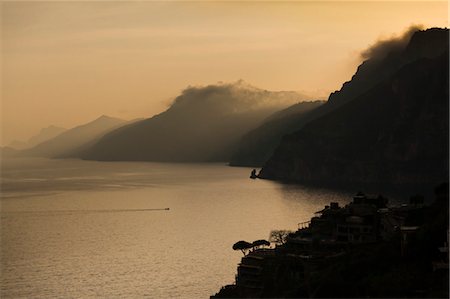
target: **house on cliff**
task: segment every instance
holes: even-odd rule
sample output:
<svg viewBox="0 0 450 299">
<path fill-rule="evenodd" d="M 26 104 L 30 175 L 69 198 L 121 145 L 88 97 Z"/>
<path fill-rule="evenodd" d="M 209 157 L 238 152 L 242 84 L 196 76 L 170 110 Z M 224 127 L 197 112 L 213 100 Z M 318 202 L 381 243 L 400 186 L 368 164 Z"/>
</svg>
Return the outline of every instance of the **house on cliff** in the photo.
<svg viewBox="0 0 450 299">
<path fill-rule="evenodd" d="M 386 209 L 388 200 L 381 196 L 368 196 L 359 192 L 347 206 L 340 207 L 338 203 L 333 202 L 328 205 L 322 210 L 315 213 L 315 217 L 313 217 L 309 223 L 300 223 L 298 231 L 290 235 L 288 239 L 288 244 L 294 249 L 301 251 L 313 252 L 318 255 L 321 252 L 344 250 L 348 245 L 355 244 L 373 243 L 380 239 L 380 226 L 381 218 L 380 209 Z"/>
</svg>

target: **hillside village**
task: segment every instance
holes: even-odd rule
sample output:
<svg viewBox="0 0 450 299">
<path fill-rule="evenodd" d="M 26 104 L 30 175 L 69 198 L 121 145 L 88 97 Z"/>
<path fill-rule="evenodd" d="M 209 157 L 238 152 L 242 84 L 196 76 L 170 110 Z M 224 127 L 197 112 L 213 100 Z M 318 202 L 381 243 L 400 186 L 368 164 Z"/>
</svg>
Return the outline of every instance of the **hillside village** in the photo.
<svg viewBox="0 0 450 299">
<path fill-rule="evenodd" d="M 390 205 L 388 199 L 382 196 L 370 196 L 359 192 L 353 198 L 352 202 L 342 207 L 337 203 L 333 202 L 326 206 L 307 222 L 299 223 L 298 230 L 286 236 L 286 241 L 272 249 L 263 248 L 251 251 L 244 257 L 238 266 L 235 284 L 224 287 L 213 298 L 245 297 L 249 298 L 272 297 L 372 297 L 377 296 L 400 297 L 439 297 L 448 291 L 448 185 L 444 184 L 436 188 L 434 201 L 430 204 L 425 204 L 423 196 L 412 196 L 408 204 Z"/>
</svg>

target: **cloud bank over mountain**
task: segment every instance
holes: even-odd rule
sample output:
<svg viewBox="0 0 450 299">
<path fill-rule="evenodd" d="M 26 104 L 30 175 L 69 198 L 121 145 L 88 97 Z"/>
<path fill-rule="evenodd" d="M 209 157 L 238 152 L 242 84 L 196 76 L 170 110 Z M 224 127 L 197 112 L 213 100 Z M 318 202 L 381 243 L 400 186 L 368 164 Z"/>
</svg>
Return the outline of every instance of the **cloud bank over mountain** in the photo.
<svg viewBox="0 0 450 299">
<path fill-rule="evenodd" d="M 425 29 L 423 25 L 412 25 L 398 35 L 394 35 L 388 38 L 380 39 L 366 49 L 361 52 L 361 57 L 363 60 L 372 59 L 383 59 L 386 55 L 401 51 L 405 49 L 415 32 Z"/>
<path fill-rule="evenodd" d="M 166 111 L 151 118 L 142 121 L 138 123 L 120 128 L 106 135 L 95 144 L 80 155 L 83 159 L 102 160 L 123 160 L 160 161 L 172 162 L 228 161 L 235 150 L 240 139 L 244 134 L 261 124 L 264 119 L 270 115 L 295 103 L 305 100 L 305 96 L 295 92 L 285 91 L 274 92 L 254 87 L 241 80 L 233 83 L 223 83 L 205 86 L 188 87 L 177 97 Z"/>
<path fill-rule="evenodd" d="M 267 161 L 259 175 L 264 178 L 299 182 L 305 184 L 317 184 L 338 187 L 365 188 L 380 187 L 383 183 L 387 186 L 403 185 L 408 188 L 424 186 L 431 187 L 448 180 L 449 92 L 448 64 L 449 38 L 449 29 L 431 28 L 423 31 L 416 31 L 402 51 L 388 54 L 381 60 L 368 59 L 359 66 L 351 81 L 345 83 L 341 90 L 333 94 L 329 101 L 321 107 L 328 107 L 328 111 L 292 134 L 285 136 L 272 157 Z"/>
<path fill-rule="evenodd" d="M 264 109 L 277 109 L 280 107 L 290 105 L 306 98 L 306 96 L 292 91 L 283 91 L 275 92 L 262 89 L 253 86 L 240 79 L 239 81 L 230 83 L 221 83 L 213 85 L 203 86 L 190 86 L 183 90 L 181 94 L 176 97 L 168 111 L 174 112 L 181 111 L 184 113 L 200 114 L 209 113 L 217 113 L 223 115 L 243 113 Z"/>
</svg>

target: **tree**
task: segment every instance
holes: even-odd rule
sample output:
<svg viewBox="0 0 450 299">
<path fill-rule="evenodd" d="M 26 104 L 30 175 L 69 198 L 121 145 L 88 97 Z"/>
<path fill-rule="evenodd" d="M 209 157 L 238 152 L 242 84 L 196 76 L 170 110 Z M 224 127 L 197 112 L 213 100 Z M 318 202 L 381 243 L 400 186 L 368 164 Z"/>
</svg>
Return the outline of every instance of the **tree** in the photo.
<svg viewBox="0 0 450 299">
<path fill-rule="evenodd" d="M 252 246 L 255 247 L 259 248 L 260 246 L 264 247 L 265 246 L 270 246 L 271 243 L 269 241 L 261 239 L 262 240 L 257 240 L 252 243 Z"/>
<path fill-rule="evenodd" d="M 246 254 L 246 250 L 255 247 L 250 243 L 242 240 L 237 242 L 232 246 L 233 250 L 241 250 L 241 251 L 244 255 Z"/>
<path fill-rule="evenodd" d="M 292 232 L 288 230 L 272 230 L 269 237 L 269 241 L 280 245 L 286 243 L 287 236 Z"/>
</svg>

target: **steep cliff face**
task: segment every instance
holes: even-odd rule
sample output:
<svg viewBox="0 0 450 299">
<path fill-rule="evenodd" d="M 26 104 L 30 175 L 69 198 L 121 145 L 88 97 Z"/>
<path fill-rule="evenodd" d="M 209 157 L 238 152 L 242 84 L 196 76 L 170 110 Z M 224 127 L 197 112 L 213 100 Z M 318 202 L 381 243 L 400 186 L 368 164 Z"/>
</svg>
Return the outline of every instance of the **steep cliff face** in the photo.
<svg viewBox="0 0 450 299">
<path fill-rule="evenodd" d="M 281 112 L 278 118 L 269 120 L 254 130 L 243 136 L 238 148 L 231 159 L 230 166 L 260 166 L 269 159 L 280 142 L 283 136 L 301 129 L 304 125 L 329 113 L 353 100 L 392 76 L 404 66 L 421 58 L 434 58 L 442 54 L 448 47 L 448 29 L 433 28 L 426 30 L 407 33 L 399 40 L 395 40 L 395 46 L 382 44 L 377 44 L 378 48 L 367 55 L 368 59 L 359 66 L 351 81 L 345 82 L 340 90 L 332 93 L 325 105 L 317 105 L 313 109 L 305 110 L 313 105 L 300 107 L 296 105 L 290 109 L 285 110 L 286 116 Z M 296 113 L 288 113 L 291 111 Z"/>
<path fill-rule="evenodd" d="M 302 129 L 284 138 L 275 152 L 262 169 L 260 175 L 263 178 L 323 184 L 344 185 L 355 183 L 422 184 L 433 184 L 448 179 L 448 78 L 448 30 L 432 29 L 414 34 L 406 48 L 400 53 L 393 53 L 392 57 L 397 56 L 396 61 L 403 61 L 399 69 L 376 84 L 363 93 L 360 81 L 368 82 L 373 73 L 363 75 L 363 66 L 359 68 L 352 81 L 346 84 L 340 92 L 330 96 L 327 106 L 335 102 L 340 102 L 339 106 L 308 124 Z M 389 69 L 393 65 L 387 65 L 384 69 Z M 354 98 L 350 95 L 362 93 Z M 364 64 L 380 63 L 369 61 Z"/>
<path fill-rule="evenodd" d="M 413 34 L 402 37 L 403 41 L 396 41 L 400 44 L 395 47 L 384 46 L 391 50 L 383 50 L 384 54 L 367 54 L 368 58 L 357 69 L 350 81 L 345 82 L 340 90 L 332 93 L 326 106 L 339 106 L 352 100 L 387 79 L 404 66 L 421 58 L 434 58 L 439 56 L 448 49 L 449 34 L 447 29 L 435 28 L 422 31 L 417 31 Z M 382 44 L 377 47 L 382 48 Z"/>
<path fill-rule="evenodd" d="M 325 103 L 323 101 L 314 101 L 310 102 L 304 102 L 298 103 L 274 114 L 266 119 L 263 124 L 243 136 L 236 151 L 231 158 L 230 166 L 249 166 L 258 167 L 268 160 L 284 135 L 294 132 L 302 127 L 308 122 L 312 120 L 316 116 L 315 110 Z"/>
</svg>

